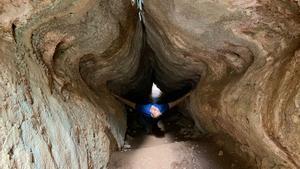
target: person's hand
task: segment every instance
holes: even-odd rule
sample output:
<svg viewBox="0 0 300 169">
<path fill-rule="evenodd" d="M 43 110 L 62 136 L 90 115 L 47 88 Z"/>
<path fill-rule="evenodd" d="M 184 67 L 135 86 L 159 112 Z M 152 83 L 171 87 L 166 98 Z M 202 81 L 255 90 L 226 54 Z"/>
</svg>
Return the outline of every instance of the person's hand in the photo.
<svg viewBox="0 0 300 169">
<path fill-rule="evenodd" d="M 156 107 L 155 106 L 151 106 L 150 110 L 152 118 L 158 118 L 161 114 L 160 110 Z"/>
</svg>

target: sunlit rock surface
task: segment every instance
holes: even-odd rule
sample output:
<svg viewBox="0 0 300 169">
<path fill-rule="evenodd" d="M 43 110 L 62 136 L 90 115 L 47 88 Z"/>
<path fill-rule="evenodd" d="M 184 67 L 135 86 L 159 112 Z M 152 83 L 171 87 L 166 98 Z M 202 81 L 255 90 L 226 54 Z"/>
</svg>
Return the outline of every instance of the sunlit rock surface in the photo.
<svg viewBox="0 0 300 169">
<path fill-rule="evenodd" d="M 25 0 L 7 1 L 0 1 L 0 131 L 0 169 L 23 168 L 41 168 L 45 169 L 64 168 L 102 168 L 106 166 L 111 151 L 122 144 L 126 128 L 126 119 L 123 109 L 120 104 L 113 99 L 106 87 L 106 82 L 124 76 L 133 76 L 137 70 L 139 57 L 135 56 L 141 45 L 137 43 L 141 37 L 141 32 L 136 21 L 134 9 L 128 0 L 118 1 L 114 0 L 110 1 L 79 0 L 75 1 L 68 0 L 60 1 L 33 1 Z"/>
<path fill-rule="evenodd" d="M 300 50 L 300 2 L 296 0 L 159 0 L 145 0 L 143 16 L 144 28 L 138 20 L 137 12 L 129 0 L 66 0 L 62 1 L 54 0 L 35 1 L 25 0 L 1 0 L 0 6 L 0 168 L 8 169 L 13 168 L 105 168 L 112 150 L 122 145 L 126 127 L 126 120 L 123 107 L 112 97 L 108 88 L 118 94 L 124 95 L 135 100 L 148 94 L 153 80 L 164 93 L 173 94 L 188 86 L 192 86 L 199 80 L 196 89 L 183 106 L 193 116 L 199 127 L 204 128 L 213 135 L 230 137 L 234 144 L 230 147 L 245 157 L 255 166 L 263 169 L 278 168 L 295 169 L 300 168 Z M 220 139 L 221 143 L 227 145 L 227 140 Z"/>
<path fill-rule="evenodd" d="M 154 0 L 145 2 L 145 20 L 148 42 L 156 54 L 158 62 L 161 66 L 157 73 L 162 82 L 157 84 L 162 88 L 176 88 L 178 80 L 193 76 L 193 72 L 201 73 L 201 80 L 188 103 L 188 108 L 200 125 L 213 133 L 224 133 L 228 134 L 237 141 L 236 148 L 249 154 L 248 158 L 260 168 L 300 168 L 300 110 L 299 106 L 300 100 L 300 53 L 299 49 L 300 17 L 300 9 L 296 1 L 267 0 L 263 1 L 247 0 L 200 0 L 196 1 L 190 0 L 168 0 L 164 1 Z"/>
</svg>

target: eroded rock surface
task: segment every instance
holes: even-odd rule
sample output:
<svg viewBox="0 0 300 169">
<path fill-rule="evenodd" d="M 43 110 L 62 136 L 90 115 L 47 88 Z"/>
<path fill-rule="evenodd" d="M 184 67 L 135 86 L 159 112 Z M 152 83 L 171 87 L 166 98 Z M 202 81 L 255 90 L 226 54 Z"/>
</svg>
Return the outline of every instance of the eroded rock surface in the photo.
<svg viewBox="0 0 300 169">
<path fill-rule="evenodd" d="M 300 137 L 299 133 L 300 129 L 299 120 L 300 111 L 299 106 L 300 81 L 299 66 L 299 40 L 300 36 L 299 7 L 296 1 L 267 0 L 263 1 L 247 0 L 227 0 L 223 1 L 215 0 L 170 0 L 164 1 L 154 0 L 145 2 L 145 23 L 149 44 L 155 52 L 162 68 L 156 73 L 161 74 L 159 86 L 166 89 L 178 87 L 176 82 L 198 72 L 201 76 L 201 80 L 197 87 L 188 104 L 189 109 L 196 120 L 210 132 L 228 134 L 238 142 L 237 148 L 248 153 L 250 159 L 260 168 L 300 168 Z"/>
<path fill-rule="evenodd" d="M 137 12 L 129 0 L 78 0 L 74 1 L 68 0 L 61 1 L 55 0 L 36 1 L 26 0 L 1 0 L 0 5 L 0 163 L 1 168 L 105 168 L 112 150 L 122 144 L 126 126 L 126 120 L 123 107 L 110 95 L 107 85 L 117 93 L 125 95 L 134 94 L 145 96 L 153 80 L 165 93 L 173 93 L 201 79 L 186 105 L 187 109 L 195 119 L 199 127 L 203 127 L 211 133 L 218 135 L 229 135 L 235 142 L 234 150 L 246 152 L 249 162 L 260 168 L 300 168 L 300 76 L 299 71 L 300 53 L 299 48 L 300 36 L 300 2 L 296 0 L 153 0 L 144 2 L 144 28 L 138 21 Z"/>
<path fill-rule="evenodd" d="M 61 1 L 33 1 L 27 0 L 7 1 L 0 1 L 0 106 L 0 168 L 4 169 L 19 168 L 47 168 L 51 169 L 58 168 L 104 168 L 108 161 L 110 152 L 122 144 L 126 128 L 126 119 L 123 109 L 120 104 L 113 99 L 106 87 L 106 82 L 124 76 L 132 77 L 136 72 L 139 64 L 134 63 L 140 58 L 135 56 L 140 49 L 141 32 L 136 20 L 134 9 L 128 0 L 118 1 L 71 0 Z"/>
</svg>

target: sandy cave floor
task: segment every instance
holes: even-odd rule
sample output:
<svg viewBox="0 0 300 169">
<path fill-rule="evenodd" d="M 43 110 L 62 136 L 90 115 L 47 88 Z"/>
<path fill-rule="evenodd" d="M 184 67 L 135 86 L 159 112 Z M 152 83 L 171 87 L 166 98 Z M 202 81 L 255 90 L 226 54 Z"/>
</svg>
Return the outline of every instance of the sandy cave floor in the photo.
<svg viewBox="0 0 300 169">
<path fill-rule="evenodd" d="M 159 123 L 159 127 L 164 130 L 164 135 L 146 134 L 132 116 L 129 116 L 129 122 L 128 133 L 126 137 L 125 144 L 121 151 L 113 153 L 108 168 L 111 169 L 244 169 L 242 161 L 232 152 L 227 152 L 215 144 L 208 136 L 203 134 L 198 131 L 190 119 L 177 112 L 172 112 L 172 115 L 165 118 Z"/>
</svg>

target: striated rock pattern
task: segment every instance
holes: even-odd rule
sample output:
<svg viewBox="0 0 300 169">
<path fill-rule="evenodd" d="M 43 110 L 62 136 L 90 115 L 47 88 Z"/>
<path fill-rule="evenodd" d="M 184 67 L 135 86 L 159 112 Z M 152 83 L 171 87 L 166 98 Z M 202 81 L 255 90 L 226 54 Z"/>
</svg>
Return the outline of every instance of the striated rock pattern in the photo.
<svg viewBox="0 0 300 169">
<path fill-rule="evenodd" d="M 248 153 L 248 159 L 255 163 L 257 167 L 266 169 L 275 168 L 300 168 L 300 71 L 300 53 L 299 49 L 300 43 L 300 14 L 299 1 L 285 0 L 180 0 L 169 0 L 163 1 L 154 0 L 145 2 L 145 21 L 148 43 L 155 52 L 160 69 L 157 70 L 159 86 L 165 90 L 179 88 L 178 81 L 193 77 L 197 73 L 201 75 L 201 80 L 187 104 L 189 110 L 196 121 L 210 132 L 217 134 L 224 133 L 229 135 L 237 142 L 235 148 Z"/>
<path fill-rule="evenodd" d="M 131 4 L 131 0 L 46 0 L 42 1 L 20 0 L 1 0 L 0 5 L 0 168 L 46 168 L 105 168 L 112 151 L 122 145 L 126 127 L 126 118 L 123 107 L 112 97 L 109 90 L 137 101 L 147 95 L 153 80 L 166 94 L 173 94 L 199 81 L 194 92 L 184 105 L 199 126 L 216 135 L 228 138 L 234 142 L 233 149 L 246 156 L 255 167 L 265 169 L 300 169 L 300 13 L 300 0 L 144 0 L 143 25 L 139 22 L 136 9 Z"/>
<path fill-rule="evenodd" d="M 102 0 L 98 1 L 92 0 L 47 0 L 43 1 L 17 0 L 12 1 L 2 0 L 0 4 L 0 136 L 0 169 L 20 168 L 24 169 L 31 168 L 51 169 L 58 168 L 82 168 L 105 168 L 112 150 L 122 145 L 126 127 L 126 119 L 123 108 L 109 93 L 105 83 L 118 78 L 120 84 L 126 85 L 120 77 L 133 77 L 139 67 L 137 54 L 141 47 L 141 30 L 137 24 L 134 9 L 128 0 Z"/>
</svg>

